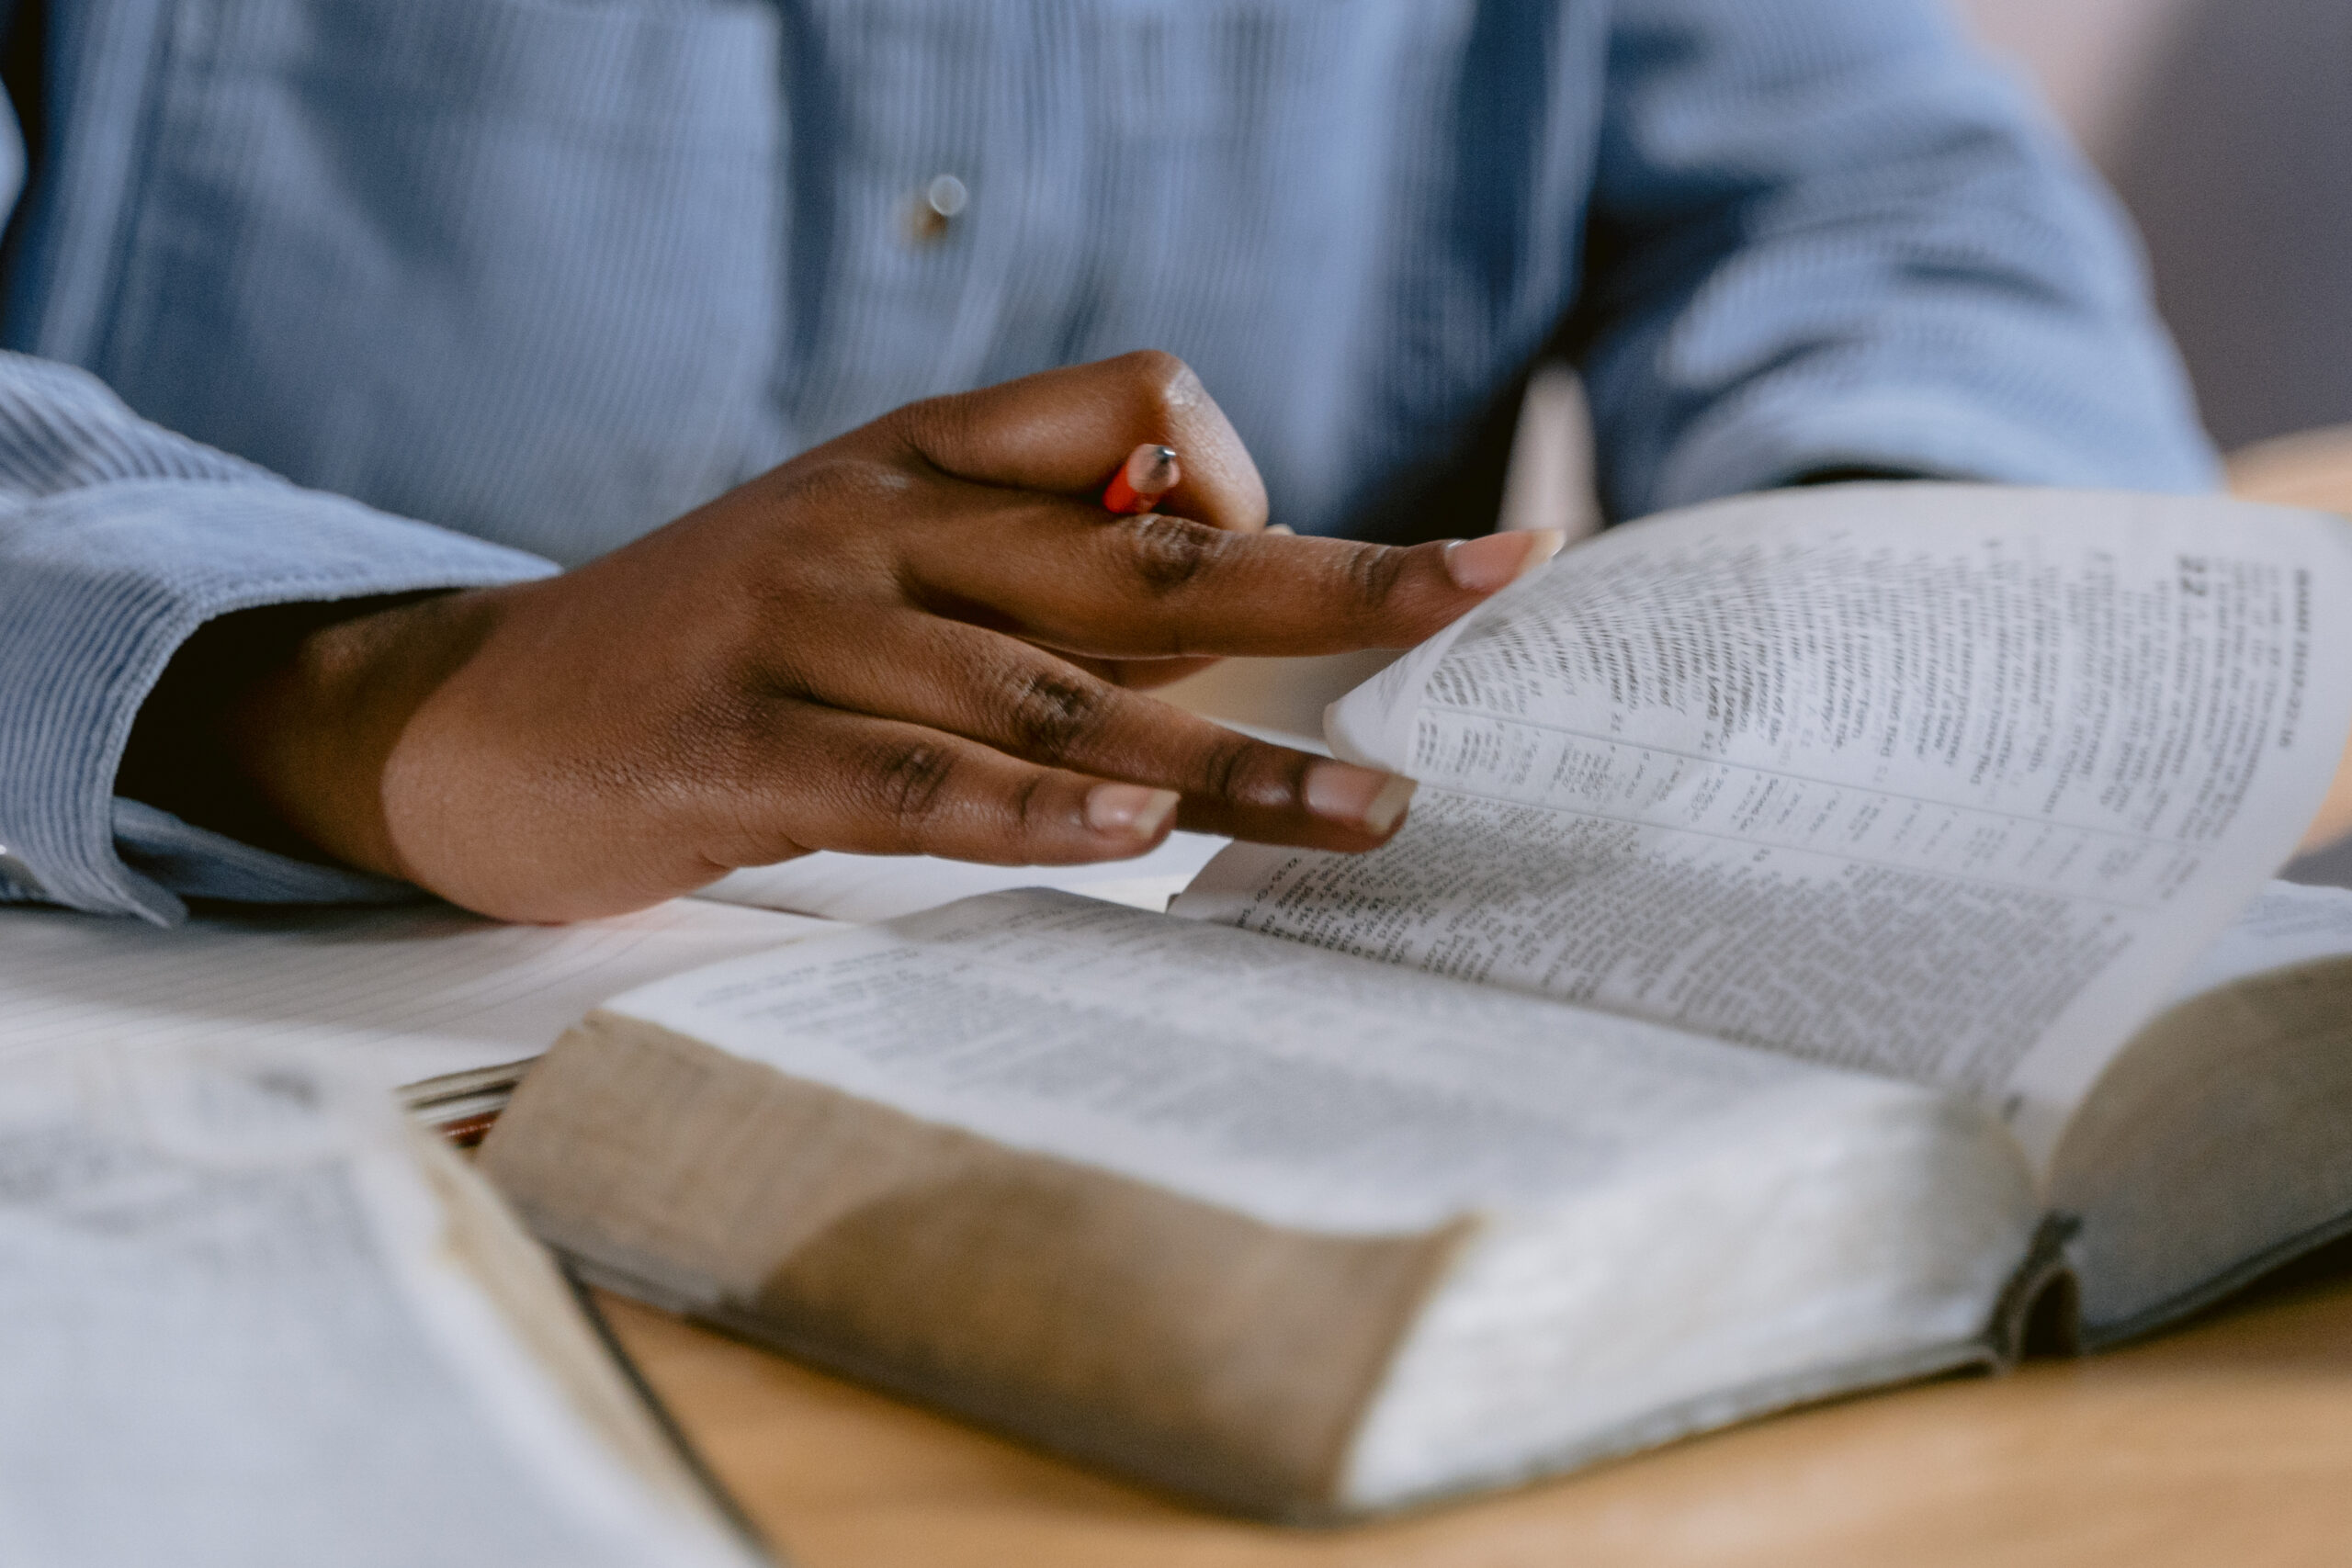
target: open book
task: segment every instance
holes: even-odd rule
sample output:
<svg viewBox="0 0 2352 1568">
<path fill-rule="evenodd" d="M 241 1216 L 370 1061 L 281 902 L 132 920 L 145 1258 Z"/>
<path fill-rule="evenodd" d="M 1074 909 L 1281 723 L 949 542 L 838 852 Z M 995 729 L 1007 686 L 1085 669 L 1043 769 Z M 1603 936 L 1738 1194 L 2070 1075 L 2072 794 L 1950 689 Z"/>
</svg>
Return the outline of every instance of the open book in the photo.
<svg viewBox="0 0 2352 1568">
<path fill-rule="evenodd" d="M 87 1043 L 71 1051 L 16 1052 L 0 1064 L 0 1562 L 58 1568 L 155 1563 L 313 1568 L 320 1564 L 743 1568 L 761 1562 L 611 1359 L 551 1262 L 455 1154 L 409 1127 L 349 1061 L 288 1046 L 160 1047 Z"/>
<path fill-rule="evenodd" d="M 626 1290 L 1217 1505 L 1289 1519 L 1349 1516 L 1551 1472 L 1811 1398 L 2015 1355 L 2030 1324 L 2095 1346 L 2160 1324 L 2352 1219 L 2352 893 L 2264 886 L 2317 807 L 2352 724 L 2352 542 L 2338 520 L 2219 502 L 1904 485 L 1729 502 L 1630 526 L 1565 555 L 1334 706 L 1334 748 L 1425 781 L 1405 831 L 1360 858 L 1234 846 L 1163 917 L 1054 891 L 1001 892 L 652 982 L 593 1010 L 528 1076 L 484 1147 L 484 1166 L 539 1234 Z"/>
</svg>

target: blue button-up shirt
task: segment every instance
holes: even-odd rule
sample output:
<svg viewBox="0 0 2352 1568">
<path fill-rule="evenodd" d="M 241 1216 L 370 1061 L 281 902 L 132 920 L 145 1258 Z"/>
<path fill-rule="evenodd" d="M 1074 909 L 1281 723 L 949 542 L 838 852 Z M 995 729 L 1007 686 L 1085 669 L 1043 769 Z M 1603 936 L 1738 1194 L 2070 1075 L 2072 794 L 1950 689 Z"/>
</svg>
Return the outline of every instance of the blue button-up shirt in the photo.
<svg viewBox="0 0 2352 1568">
<path fill-rule="evenodd" d="M 2210 483 L 2211 460 L 2111 209 L 2033 109 L 1918 0 L 51 0 L 10 166 L 0 423 L 0 892 L 168 919 L 188 891 L 259 898 L 364 896 L 367 880 L 294 865 L 113 798 L 112 778 L 136 711 L 174 649 L 205 618 L 259 604 L 514 580 L 605 551 L 796 452 L 912 399 L 1148 344 L 1191 361 L 1257 456 L 1278 521 L 1396 539 L 1474 526 L 1516 384 L 1547 348 L 1575 355 L 1591 389 L 1606 507 L 1623 516 L 1847 465 L 2032 482 L 2186 488 Z M 966 197 L 949 219 L 922 205 L 942 175 Z"/>
</svg>

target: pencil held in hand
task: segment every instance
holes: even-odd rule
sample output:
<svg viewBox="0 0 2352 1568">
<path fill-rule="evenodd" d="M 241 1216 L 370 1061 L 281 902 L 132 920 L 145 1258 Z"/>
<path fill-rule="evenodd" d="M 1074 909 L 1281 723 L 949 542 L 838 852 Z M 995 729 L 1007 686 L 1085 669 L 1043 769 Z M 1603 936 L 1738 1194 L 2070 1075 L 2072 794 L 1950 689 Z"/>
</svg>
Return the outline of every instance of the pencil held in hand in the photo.
<svg viewBox="0 0 2352 1568">
<path fill-rule="evenodd" d="M 1102 494 L 1103 508 L 1114 513 L 1137 514 L 1150 512 L 1161 497 L 1180 483 L 1181 472 L 1176 451 L 1170 447 L 1148 443 L 1137 446 L 1118 472 L 1114 475 Z"/>
</svg>

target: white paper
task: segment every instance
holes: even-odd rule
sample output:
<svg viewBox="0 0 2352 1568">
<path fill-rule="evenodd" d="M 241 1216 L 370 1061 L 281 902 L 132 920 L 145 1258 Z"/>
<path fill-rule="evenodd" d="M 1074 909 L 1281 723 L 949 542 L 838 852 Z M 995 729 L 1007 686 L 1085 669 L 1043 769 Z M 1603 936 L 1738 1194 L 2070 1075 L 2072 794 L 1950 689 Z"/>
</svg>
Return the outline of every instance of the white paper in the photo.
<svg viewBox="0 0 2352 1568">
<path fill-rule="evenodd" d="M 1358 859 L 1236 846 L 1204 873 L 1177 911 L 1576 1000 L 1821 1059 L 1971 1089 L 2000 1106 L 2039 1156 L 2109 1055 L 2293 847 L 2331 778 L 2352 713 L 2352 536 L 2340 519 L 2209 500 L 1905 484 L 1740 499 L 1623 528 L 1567 554 L 1332 706 L 1334 750 L 1425 780 L 1411 822 L 1389 848 Z"/>
<path fill-rule="evenodd" d="M 748 1568 L 749 1559 L 706 1517 L 647 1487 L 618 1456 L 600 1447 L 482 1287 L 450 1259 L 438 1205 L 388 1100 L 317 1053 L 100 1047 L 0 1060 L 0 1562 L 62 1568 L 171 1563 L 172 1568 L 405 1568 L 413 1564 L 588 1568 L 658 1562 L 686 1568 Z"/>
<path fill-rule="evenodd" d="M 678 900 L 636 915 L 560 927 L 502 925 L 438 905 L 344 910 L 301 909 L 198 919 L 171 931 L 133 920 L 28 908 L 0 910 L 0 1062 L 17 1052 L 128 1043 L 158 1045 L 243 1042 L 322 1045 L 346 1055 L 384 1088 L 535 1056 L 605 997 L 650 979 L 828 929 L 823 921 Z"/>
<path fill-rule="evenodd" d="M 1735 1113 L 1770 1118 L 1917 1091 L 1735 1050 L 1634 1021 L 1584 1015 L 1512 994 L 1447 984 L 1361 961 L 1046 890 L 997 894 L 656 983 L 610 1001 L 604 1010 L 646 1021 L 808 1080 L 999 1141 L 1119 1171 L 1281 1223 L 1363 1232 L 1421 1228 L 1465 1210 L 1544 1200 L 1606 1179 L 1634 1159 L 1671 1159 L 1688 1138 L 1715 1136 Z"/>
<path fill-rule="evenodd" d="M 922 856 L 881 856 L 818 852 L 772 865 L 739 870 L 699 892 L 695 897 L 856 923 L 877 922 L 989 892 L 1039 886 L 1075 892 L 1103 900 L 1163 913 L 1168 904 L 1229 840 L 1212 835 L 1176 831 L 1152 852 L 1128 860 L 1061 866 L 995 866 Z"/>
</svg>

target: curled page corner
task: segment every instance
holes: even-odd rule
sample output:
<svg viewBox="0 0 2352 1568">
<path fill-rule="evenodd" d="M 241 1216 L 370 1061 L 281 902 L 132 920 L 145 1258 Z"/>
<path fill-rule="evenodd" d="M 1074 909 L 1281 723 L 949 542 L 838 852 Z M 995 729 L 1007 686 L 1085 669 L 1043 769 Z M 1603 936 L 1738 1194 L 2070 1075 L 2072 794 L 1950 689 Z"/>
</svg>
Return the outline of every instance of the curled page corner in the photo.
<svg viewBox="0 0 2352 1568">
<path fill-rule="evenodd" d="M 1488 606 L 1482 606 L 1457 620 L 1324 708 L 1324 738 L 1337 759 L 1411 776 L 1417 721 L 1428 676 L 1464 629 Z"/>
</svg>

